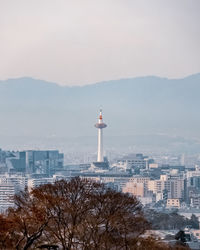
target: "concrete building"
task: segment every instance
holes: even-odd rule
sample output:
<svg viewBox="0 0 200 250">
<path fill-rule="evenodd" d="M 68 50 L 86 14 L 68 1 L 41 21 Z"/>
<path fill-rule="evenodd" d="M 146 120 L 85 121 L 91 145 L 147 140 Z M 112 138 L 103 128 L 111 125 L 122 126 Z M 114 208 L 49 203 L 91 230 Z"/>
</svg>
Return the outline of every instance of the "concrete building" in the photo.
<svg viewBox="0 0 200 250">
<path fill-rule="evenodd" d="M 52 175 L 57 171 L 62 170 L 63 168 L 64 159 L 64 155 L 57 150 L 37 151 L 30 150 L 25 152 L 26 154 L 26 172 L 30 174 L 31 173 L 36 173 Z"/>
<path fill-rule="evenodd" d="M 144 183 L 131 182 L 127 182 L 125 186 L 125 187 L 122 188 L 122 192 L 125 193 L 129 193 L 135 196 L 140 197 L 144 197 L 145 193 Z"/>
<path fill-rule="evenodd" d="M 162 180 L 150 180 L 148 183 L 148 190 L 151 191 L 156 194 L 158 193 L 162 193 L 164 189 L 165 191 L 166 187 L 166 181 Z"/>
<path fill-rule="evenodd" d="M 26 153 L 24 152 L 13 152 L 10 156 L 6 158 L 6 164 L 8 167 L 9 174 L 10 173 L 25 173 L 26 171 Z"/>
<path fill-rule="evenodd" d="M 5 174 L 7 175 L 0 175 L 0 183 L 3 184 L 9 184 L 14 185 L 15 190 L 15 194 L 16 193 L 20 191 L 23 191 L 27 185 L 28 181 L 28 177 L 27 176 L 17 175 L 11 175 Z"/>
<path fill-rule="evenodd" d="M 193 187 L 199 190 L 200 190 L 200 176 L 192 176 L 188 178 L 187 181 L 187 186 L 189 187 Z"/>
<path fill-rule="evenodd" d="M 184 198 L 184 187 L 185 189 L 184 183 L 184 179 L 182 178 L 176 177 L 178 178 L 172 178 L 169 176 L 165 175 L 161 175 L 160 178 L 160 180 L 150 180 L 148 183 L 148 190 L 152 191 L 154 194 L 163 193 L 166 189 L 167 193 L 167 197 L 170 198 L 176 198 L 180 199 Z"/>
<path fill-rule="evenodd" d="M 178 179 L 169 179 L 166 183 L 166 188 L 168 191 L 168 198 L 173 198 L 171 199 L 175 198 L 182 199 L 184 198 L 184 179 L 180 178 L 176 178 Z"/>
<path fill-rule="evenodd" d="M 15 196 L 15 188 L 13 184 L 1 183 L 0 184 L 0 212 L 4 212 L 7 208 L 13 206 L 14 204 L 13 199 L 14 194 Z"/>
<path fill-rule="evenodd" d="M 31 191 L 31 189 L 32 189 L 41 185 L 47 184 L 50 183 L 54 183 L 55 179 L 53 178 L 40 178 L 36 179 L 28 179 L 28 190 Z"/>
<path fill-rule="evenodd" d="M 37 151 L 33 150 L 28 150 L 30 151 L 14 152 L 13 152 L 11 156 L 7 158 L 6 159 L 6 164 L 8 168 L 8 172 L 11 173 L 19 173 L 34 174 L 32 173 L 44 174 L 53 175 L 56 171 L 64 169 L 63 168 L 64 158 L 63 154 L 56 150 Z"/>
<path fill-rule="evenodd" d="M 200 193 L 193 193 L 190 198 L 190 203 L 191 207 L 198 208 L 200 208 Z"/>
<path fill-rule="evenodd" d="M 139 173 L 141 169 L 148 169 L 149 167 L 149 161 L 150 161 L 147 156 L 143 156 L 143 154 L 131 154 L 126 156 L 124 156 L 121 160 L 120 158 L 119 162 L 123 162 L 122 163 L 127 165 L 127 169 L 131 169 L 134 173 L 134 171 Z"/>
<path fill-rule="evenodd" d="M 149 169 L 156 169 L 160 166 L 156 163 L 150 163 L 149 165 Z"/>
<path fill-rule="evenodd" d="M 181 203 L 180 205 L 180 199 L 167 199 L 167 208 L 180 208 Z"/>
</svg>

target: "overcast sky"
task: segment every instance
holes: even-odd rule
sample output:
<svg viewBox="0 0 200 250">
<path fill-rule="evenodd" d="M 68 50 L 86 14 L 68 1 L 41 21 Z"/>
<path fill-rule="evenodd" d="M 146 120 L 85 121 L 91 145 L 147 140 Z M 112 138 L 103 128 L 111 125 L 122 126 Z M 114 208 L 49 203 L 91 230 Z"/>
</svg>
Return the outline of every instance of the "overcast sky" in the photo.
<svg viewBox="0 0 200 250">
<path fill-rule="evenodd" d="M 106 80 L 148 75 L 154 75 L 173 78 L 183 77 L 190 74 L 200 72 L 200 0 L 73 0 L 0 0 L 0 80 L 18 77 L 28 76 L 67 85 L 81 85 Z"/>
</svg>

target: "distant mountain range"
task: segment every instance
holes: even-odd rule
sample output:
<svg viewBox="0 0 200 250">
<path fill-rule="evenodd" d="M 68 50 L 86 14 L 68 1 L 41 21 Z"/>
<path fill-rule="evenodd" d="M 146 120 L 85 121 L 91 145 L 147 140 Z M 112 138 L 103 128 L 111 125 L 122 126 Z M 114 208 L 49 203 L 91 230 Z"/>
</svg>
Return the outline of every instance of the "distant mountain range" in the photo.
<svg viewBox="0 0 200 250">
<path fill-rule="evenodd" d="M 182 79 L 170 79 L 151 76 L 116 80 L 97 83 L 81 87 L 65 87 L 45 81 L 28 78 L 9 79 L 5 81 L 0 81 L 0 136 L 36 137 L 64 137 L 95 136 L 96 132 L 94 125 L 97 119 L 99 108 L 103 108 L 104 121 L 109 125 L 105 131 L 105 135 L 110 136 L 127 136 L 150 135 L 191 138 L 200 140 L 200 74 L 196 74 Z"/>
</svg>

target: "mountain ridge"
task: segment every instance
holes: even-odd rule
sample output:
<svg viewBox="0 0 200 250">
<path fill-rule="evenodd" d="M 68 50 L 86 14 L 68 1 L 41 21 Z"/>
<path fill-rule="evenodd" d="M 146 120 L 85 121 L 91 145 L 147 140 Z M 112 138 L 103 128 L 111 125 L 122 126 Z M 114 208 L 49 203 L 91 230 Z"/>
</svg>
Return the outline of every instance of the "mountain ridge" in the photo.
<svg viewBox="0 0 200 250">
<path fill-rule="evenodd" d="M 93 126 L 97 118 L 99 107 L 103 107 L 105 122 L 108 123 L 108 127 L 105 131 L 106 134 L 113 135 L 154 134 L 158 133 L 173 134 L 180 136 L 193 136 L 200 137 L 200 119 L 199 112 L 200 100 L 199 96 L 200 90 L 200 72 L 180 79 L 172 79 L 150 76 L 122 79 L 102 82 L 81 86 L 62 86 L 58 84 L 26 77 L 0 81 L 0 126 L 1 134 L 21 136 L 48 136 L 52 134 L 59 136 L 69 136 L 95 135 L 96 131 Z"/>
<path fill-rule="evenodd" d="M 9 79 L 0 80 L 0 84 L 4 84 L 4 83 L 8 84 L 9 82 L 13 82 L 15 81 L 16 83 L 20 81 L 25 81 L 29 82 L 31 81 L 35 81 L 35 83 L 40 82 L 47 84 L 55 85 L 61 87 L 73 88 L 80 87 L 82 88 L 83 87 L 91 86 L 100 84 L 116 82 L 120 81 L 135 80 L 149 78 L 159 79 L 168 80 L 179 80 L 190 79 L 194 77 L 199 77 L 200 80 L 200 73 L 196 73 L 194 74 L 188 75 L 184 77 L 174 78 L 164 77 L 152 75 L 141 76 L 124 78 L 115 79 L 109 80 L 105 80 L 87 84 L 83 85 L 63 85 L 56 82 L 52 82 L 47 80 L 43 80 L 38 78 L 23 76 L 24 77 L 7 78 Z"/>
</svg>

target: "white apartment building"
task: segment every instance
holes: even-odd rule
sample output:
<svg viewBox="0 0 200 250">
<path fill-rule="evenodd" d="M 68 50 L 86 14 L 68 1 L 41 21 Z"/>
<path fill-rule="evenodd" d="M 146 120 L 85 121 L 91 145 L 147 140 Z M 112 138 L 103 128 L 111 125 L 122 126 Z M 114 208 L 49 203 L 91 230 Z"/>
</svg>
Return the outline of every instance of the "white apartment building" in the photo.
<svg viewBox="0 0 200 250">
<path fill-rule="evenodd" d="M 47 184 L 50 183 L 54 183 L 55 179 L 53 178 L 40 178 L 36 179 L 28 179 L 28 190 L 31 191 L 31 189 L 32 189 L 41 185 Z"/>
<path fill-rule="evenodd" d="M 13 184 L 7 184 L 1 183 L 0 186 L 0 212 L 6 211 L 5 210 L 9 207 L 10 207 L 14 205 L 13 198 L 13 197 L 15 194 L 15 189 Z"/>
</svg>

